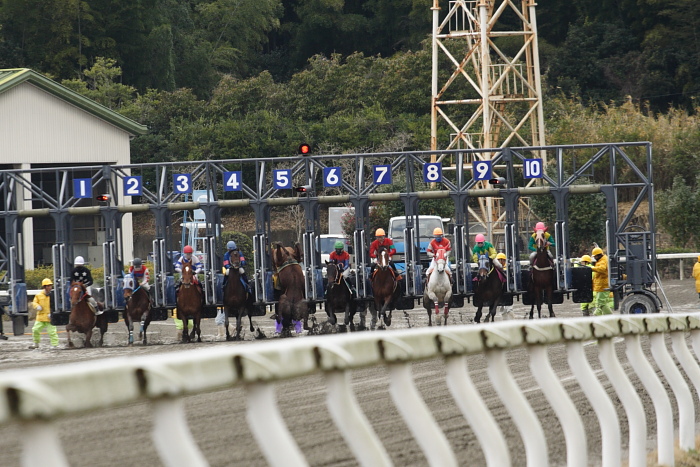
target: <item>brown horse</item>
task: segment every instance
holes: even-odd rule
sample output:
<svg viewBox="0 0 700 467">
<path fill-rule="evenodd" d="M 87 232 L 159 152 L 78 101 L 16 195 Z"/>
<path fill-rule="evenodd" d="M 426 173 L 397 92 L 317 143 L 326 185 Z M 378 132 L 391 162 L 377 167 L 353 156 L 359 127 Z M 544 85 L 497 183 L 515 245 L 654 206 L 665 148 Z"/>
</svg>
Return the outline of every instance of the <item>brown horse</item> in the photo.
<svg viewBox="0 0 700 467">
<path fill-rule="evenodd" d="M 491 258 L 486 255 L 482 255 L 479 259 L 479 274 L 477 275 L 473 303 L 477 310 L 474 320 L 478 324 L 482 316 L 482 309 L 485 304 L 488 304 L 488 312 L 485 318 L 485 322 L 493 321 L 495 317 L 497 307 L 500 303 L 503 292 L 503 285 L 498 275 L 498 272 L 494 266 Z"/>
<path fill-rule="evenodd" d="M 147 345 L 147 337 L 146 332 L 151 320 L 151 302 L 147 290 L 141 285 L 135 287 L 135 279 L 129 275 L 127 275 L 124 282 L 124 296 L 126 304 L 123 314 L 124 321 L 127 327 L 128 333 L 128 344 L 130 347 L 134 343 L 133 329 L 134 322 L 140 322 L 140 327 L 139 336 L 142 340 L 142 345 Z"/>
<path fill-rule="evenodd" d="M 301 332 L 301 320 L 304 319 L 304 328 L 308 328 L 308 305 L 305 299 L 305 288 L 303 272 L 296 258 L 301 258 L 301 250 L 299 244 L 296 244 L 294 249 L 286 248 L 278 243 L 273 246 L 272 259 L 278 275 L 279 283 L 282 293 L 276 307 L 276 319 L 277 323 L 276 330 L 283 337 L 291 337 L 293 324 L 297 333 Z"/>
<path fill-rule="evenodd" d="M 325 296 L 326 299 L 325 306 L 329 321 L 332 325 L 336 325 L 337 321 L 335 313 L 344 313 L 344 326 L 350 326 L 350 331 L 355 331 L 355 327 L 353 322 L 353 318 L 356 312 L 356 304 L 349 285 L 343 275 L 343 267 L 342 263 L 330 262 L 326 262 L 326 267 L 328 283 Z"/>
<path fill-rule="evenodd" d="M 77 332 L 85 334 L 85 347 L 89 348 L 93 347 L 91 341 L 93 330 L 97 326 L 100 330 L 100 335 L 99 346 L 103 346 L 103 340 L 108 327 L 108 322 L 104 314 L 96 316 L 95 312 L 91 308 L 88 302 L 89 295 L 86 286 L 80 282 L 72 282 L 69 293 L 71 305 L 71 312 L 69 318 L 69 322 L 66 326 L 66 331 L 69 348 L 75 348 L 71 338 L 71 332 Z"/>
<path fill-rule="evenodd" d="M 178 319 L 183 321 L 182 343 L 193 341 L 196 333 L 197 337 L 197 342 L 201 342 L 201 330 L 200 326 L 202 309 L 202 293 L 195 281 L 195 274 L 191 264 L 185 263 L 182 268 L 181 279 L 181 285 L 178 292 L 177 301 L 177 311 Z M 193 319 L 193 328 L 190 334 L 188 330 L 188 320 Z"/>
<path fill-rule="evenodd" d="M 225 318 L 226 340 L 241 340 L 242 326 L 242 319 L 245 314 L 248 314 L 250 325 L 250 333 L 255 331 L 252 320 L 253 310 L 253 298 L 242 282 L 242 277 L 239 271 L 240 265 L 240 257 L 237 250 L 234 250 L 234 254 L 230 254 L 230 262 L 231 266 L 228 270 L 227 282 L 223 299 Z M 229 318 L 234 315 L 236 319 L 236 334 L 232 337 L 229 332 Z"/>
<path fill-rule="evenodd" d="M 530 292 L 534 294 L 532 307 L 531 308 L 529 318 L 533 320 L 534 308 L 537 305 L 538 317 L 541 318 L 541 308 L 543 301 L 543 292 L 546 292 L 546 299 L 550 317 L 555 317 L 552 306 L 554 282 L 554 271 L 546 247 L 546 242 L 543 235 L 539 235 L 536 239 L 537 248 L 536 253 L 531 270 L 531 277 Z"/>
<path fill-rule="evenodd" d="M 392 304 L 397 287 L 395 274 L 390 264 L 390 258 L 387 249 L 381 244 L 377 251 L 377 263 L 371 280 L 373 295 L 373 302 L 370 303 L 370 311 L 372 315 L 371 329 L 374 329 L 380 317 L 383 321 L 380 325 L 380 329 L 384 329 L 384 323 L 387 327 L 391 325 L 392 311 Z"/>
</svg>

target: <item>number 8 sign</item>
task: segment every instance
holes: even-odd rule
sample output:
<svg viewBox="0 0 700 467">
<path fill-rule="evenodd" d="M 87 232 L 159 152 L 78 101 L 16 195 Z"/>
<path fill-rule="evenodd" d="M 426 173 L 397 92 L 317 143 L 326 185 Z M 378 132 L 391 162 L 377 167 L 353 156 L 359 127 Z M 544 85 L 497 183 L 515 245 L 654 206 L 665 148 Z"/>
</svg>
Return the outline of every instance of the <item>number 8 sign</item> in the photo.
<svg viewBox="0 0 700 467">
<path fill-rule="evenodd" d="M 424 182 L 429 183 L 438 183 L 442 181 L 441 176 L 441 163 L 428 163 L 424 164 L 423 169 L 423 174 Z"/>
<path fill-rule="evenodd" d="M 491 161 L 474 161 L 472 167 L 473 165 L 473 178 L 476 180 L 487 180 L 492 178 L 492 168 Z"/>
</svg>

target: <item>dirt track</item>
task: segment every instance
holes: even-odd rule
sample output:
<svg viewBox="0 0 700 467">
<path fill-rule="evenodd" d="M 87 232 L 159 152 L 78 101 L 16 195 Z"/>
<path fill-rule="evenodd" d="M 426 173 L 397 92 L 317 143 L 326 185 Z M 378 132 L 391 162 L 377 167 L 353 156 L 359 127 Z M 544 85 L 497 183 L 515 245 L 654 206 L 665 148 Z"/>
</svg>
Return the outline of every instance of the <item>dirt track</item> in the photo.
<svg viewBox="0 0 700 467">
<path fill-rule="evenodd" d="M 130 406 L 66 419 L 58 422 L 64 447 L 71 466 L 160 465 L 150 440 L 150 410 L 147 404 L 135 404 Z M 246 399 L 242 387 L 186 398 L 190 429 L 211 466 L 238 465 L 267 465 L 245 422 Z M 278 385 L 278 394 L 281 408 L 289 427 L 311 465 L 358 465 L 333 423 L 325 404 L 325 386 L 322 376 L 318 375 Z M 26 349 L 32 338 L 27 335 L 0 342 L 0 371 L 114 356 L 139 355 L 186 350 L 187 346 L 174 343 L 174 324 L 170 321 L 153 324 L 149 339 L 154 345 L 127 348 L 123 322 L 112 325 L 106 339 L 107 347 L 96 349 L 63 350 L 55 351 Z M 353 372 L 356 397 L 396 465 L 427 465 L 425 458 L 393 405 L 388 392 L 388 378 L 384 367 Z M 424 398 L 453 448 L 461 465 L 484 465 L 484 458 L 473 431 L 455 407 L 444 381 L 445 369 L 443 361 L 420 362 L 413 366 L 414 378 Z M 565 443 L 559 422 L 540 391 L 528 368 L 529 358 L 525 350 L 517 349 L 507 353 L 512 373 L 535 410 L 546 432 L 551 465 L 565 465 Z M 495 393 L 487 376 L 485 358 L 479 355 L 468 359 L 471 377 L 499 423 L 508 440 L 514 465 L 525 465 L 525 454 L 522 442 L 515 426 Z M 599 463 L 600 432 L 596 417 L 570 372 L 563 346 L 552 346 L 549 353 L 551 363 L 582 415 L 587 431 L 589 453 L 594 465 Z M 665 282 L 665 290 L 675 311 L 696 311 L 700 305 L 691 280 Z M 7 466 L 19 465 L 20 446 L 16 427 L 0 427 L 0 464 Z M 235 345 L 246 345 L 239 343 L 213 342 L 214 320 L 207 320 L 203 325 L 205 342 L 188 347 Z M 475 311 L 468 303 L 465 308 L 451 311 L 451 324 L 469 323 Z M 412 326 L 427 326 L 425 311 L 418 309 L 408 312 Z M 559 316 L 578 316 L 578 305 L 568 303 L 554 308 Z M 586 346 L 589 359 L 595 370 L 599 369 L 596 345 Z M 640 388 L 639 392 L 648 411 L 647 420 L 653 420 L 652 408 L 646 393 Z M 256 322 L 271 336 L 272 320 L 256 317 Z M 394 317 L 391 329 L 407 327 L 399 311 Z M 516 302 L 515 311 L 519 319 L 525 315 L 525 307 Z M 620 361 L 627 367 L 623 346 L 618 346 Z M 622 408 L 617 408 L 620 421 L 626 421 Z M 600 377 L 612 393 L 605 377 Z M 649 422 L 649 433 L 656 428 Z M 626 431 L 621 438 L 626 443 Z"/>
</svg>

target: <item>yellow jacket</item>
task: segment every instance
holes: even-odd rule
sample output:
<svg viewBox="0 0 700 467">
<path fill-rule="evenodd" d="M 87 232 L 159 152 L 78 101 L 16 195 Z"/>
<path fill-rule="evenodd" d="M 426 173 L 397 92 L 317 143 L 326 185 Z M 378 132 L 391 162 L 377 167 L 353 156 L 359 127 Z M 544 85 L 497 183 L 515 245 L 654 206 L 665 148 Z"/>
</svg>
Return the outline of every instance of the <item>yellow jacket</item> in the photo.
<svg viewBox="0 0 700 467">
<path fill-rule="evenodd" d="M 33 302 L 35 306 L 41 306 L 42 309 L 37 311 L 36 321 L 43 322 L 50 322 L 50 296 L 46 295 L 45 290 L 41 290 L 40 292 L 35 295 Z"/>
<path fill-rule="evenodd" d="M 608 267 L 608 257 L 604 254 L 592 267 L 594 273 L 593 278 L 593 292 L 602 292 L 609 288 Z"/>
<path fill-rule="evenodd" d="M 699 261 L 694 264 L 692 275 L 695 278 L 696 292 L 700 293 L 700 261 Z"/>
</svg>

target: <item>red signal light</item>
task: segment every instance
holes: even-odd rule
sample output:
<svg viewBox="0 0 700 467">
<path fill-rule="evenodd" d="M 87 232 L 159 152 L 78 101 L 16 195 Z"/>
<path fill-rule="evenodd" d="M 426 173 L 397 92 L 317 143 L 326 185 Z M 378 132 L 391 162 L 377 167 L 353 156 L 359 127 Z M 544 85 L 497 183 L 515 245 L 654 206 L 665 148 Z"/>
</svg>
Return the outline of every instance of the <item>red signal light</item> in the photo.
<svg viewBox="0 0 700 467">
<path fill-rule="evenodd" d="M 97 195 L 96 200 L 99 202 L 109 202 L 110 198 L 110 195 L 107 194 Z"/>
<path fill-rule="evenodd" d="M 311 149 L 310 145 L 304 143 L 300 145 L 298 149 L 299 154 L 304 155 L 308 155 L 311 153 Z"/>
<path fill-rule="evenodd" d="M 296 186 L 298 187 L 294 187 L 295 192 L 303 193 L 307 193 L 309 191 L 309 187 L 307 186 Z"/>
</svg>

